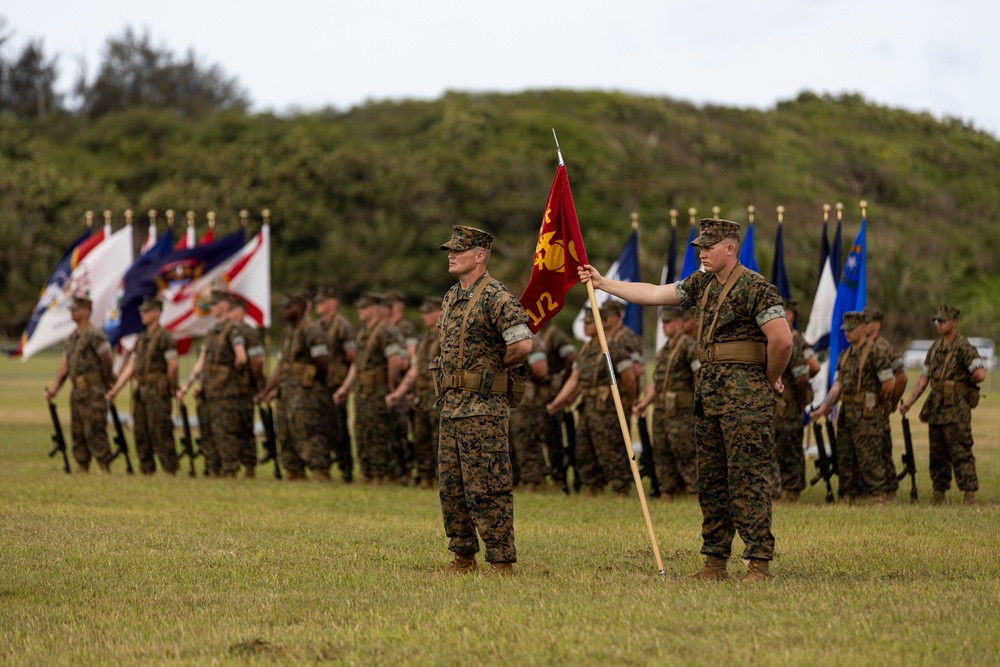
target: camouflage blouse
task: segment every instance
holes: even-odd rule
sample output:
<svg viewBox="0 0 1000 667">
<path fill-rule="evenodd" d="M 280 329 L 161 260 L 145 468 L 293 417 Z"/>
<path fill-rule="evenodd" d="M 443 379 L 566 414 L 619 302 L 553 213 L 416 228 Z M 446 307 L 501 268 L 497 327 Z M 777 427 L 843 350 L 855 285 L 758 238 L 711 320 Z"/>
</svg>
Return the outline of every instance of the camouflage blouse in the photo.
<svg viewBox="0 0 1000 667">
<path fill-rule="evenodd" d="M 758 273 L 748 270 L 740 276 L 722 304 L 718 307 L 718 298 L 724 286 L 713 273 L 696 272 L 675 284 L 681 307 L 699 309 L 703 294 L 707 289 L 708 295 L 705 312 L 697 312 L 699 323 L 704 322 L 702 336 L 707 337 L 718 309 L 719 315 L 714 337 L 714 343 L 741 341 L 766 343 L 767 339 L 761 328 L 769 321 L 785 317 L 781 299 L 775 287 Z M 733 411 L 747 411 L 770 410 L 777 400 L 774 392 L 767 380 L 764 366 L 755 364 L 711 363 L 700 366 L 696 385 L 696 401 L 700 400 L 705 414 L 718 415 Z M 699 341 L 699 349 L 705 341 Z"/>
<path fill-rule="evenodd" d="M 486 272 L 466 291 L 457 283 L 445 295 L 438 324 L 441 347 L 440 367 L 445 374 L 452 374 L 461 369 L 474 372 L 490 370 L 498 374 L 504 370 L 503 359 L 509 345 L 532 337 L 527 325 L 528 317 L 523 307 L 502 283 L 489 277 Z M 443 418 L 459 418 L 473 416 L 494 416 L 505 417 L 509 415 L 509 403 L 506 394 L 491 394 L 484 398 L 477 392 L 452 388 L 445 390 L 438 399 L 436 408 Z M 480 298 L 476 312 L 471 314 L 465 337 L 465 358 L 460 358 L 459 353 L 462 324 L 473 293 L 483 280 L 490 280 Z"/>
<path fill-rule="evenodd" d="M 971 410 L 966 397 L 959 395 L 954 397 L 951 405 L 946 405 L 945 393 L 939 389 L 941 382 L 952 381 L 968 383 L 972 374 L 984 365 L 976 348 L 961 335 L 957 335 L 950 345 L 945 344 L 943 338 L 938 338 L 927 352 L 922 373 L 929 380 L 930 392 L 920 412 L 920 420 L 935 425 L 954 423 L 971 423 Z"/>
</svg>

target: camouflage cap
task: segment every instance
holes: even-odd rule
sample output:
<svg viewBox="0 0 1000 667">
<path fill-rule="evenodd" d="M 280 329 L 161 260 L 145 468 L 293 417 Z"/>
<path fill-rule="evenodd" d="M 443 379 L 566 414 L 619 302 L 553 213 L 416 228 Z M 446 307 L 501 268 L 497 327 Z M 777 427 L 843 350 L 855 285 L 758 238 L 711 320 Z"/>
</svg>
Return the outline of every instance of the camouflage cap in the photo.
<svg viewBox="0 0 1000 667">
<path fill-rule="evenodd" d="M 70 306 L 71 309 L 84 308 L 92 309 L 93 303 L 89 291 L 79 289 L 74 291 L 71 297 Z"/>
<path fill-rule="evenodd" d="M 690 320 L 696 320 L 696 311 L 694 307 L 688 308 L 683 310 L 683 318 L 685 321 Z"/>
<path fill-rule="evenodd" d="M 663 307 L 661 315 L 661 322 L 669 322 L 683 319 L 684 315 L 684 310 L 679 307 Z"/>
<path fill-rule="evenodd" d="M 843 322 L 841 329 L 846 331 L 851 330 L 866 323 L 866 319 L 863 312 L 859 311 L 852 311 L 844 314 Z"/>
<path fill-rule="evenodd" d="M 880 310 L 871 306 L 866 306 L 862 312 L 865 318 L 866 322 L 882 322 L 884 318 L 884 313 Z"/>
<path fill-rule="evenodd" d="M 592 308 L 587 307 L 583 311 L 583 322 L 586 324 L 592 324 L 595 322 Z"/>
<path fill-rule="evenodd" d="M 391 290 L 385 293 L 385 300 L 391 303 L 397 302 L 405 304 L 406 300 L 405 295 L 401 292 L 397 290 Z"/>
<path fill-rule="evenodd" d="M 233 308 L 245 308 L 246 304 L 245 300 L 241 297 L 233 293 L 229 293 L 227 296 L 227 300 Z"/>
<path fill-rule="evenodd" d="M 939 307 L 935 316 L 933 319 L 944 321 L 955 320 L 959 319 L 960 313 L 959 308 L 953 305 L 945 304 Z"/>
<path fill-rule="evenodd" d="M 140 312 L 162 311 L 163 307 L 163 302 L 155 297 L 153 296 L 145 296 L 142 301 L 139 307 Z"/>
<path fill-rule="evenodd" d="M 449 241 L 440 246 L 440 250 L 446 250 L 463 251 L 478 247 L 485 249 L 490 249 L 493 240 L 493 236 L 483 230 L 468 226 L 458 225 L 453 227 L 453 233 Z"/>
<path fill-rule="evenodd" d="M 612 299 L 608 299 L 600 308 L 600 312 L 602 319 L 613 315 L 617 315 L 621 316 L 625 311 L 626 307 L 625 303 Z"/>
<path fill-rule="evenodd" d="M 310 295 L 305 289 L 294 289 L 286 293 L 282 301 L 282 307 L 286 307 L 298 305 L 306 306 L 310 300 Z"/>
<path fill-rule="evenodd" d="M 706 247 L 712 246 L 728 238 L 732 238 L 739 242 L 740 238 L 740 224 L 738 223 L 726 220 L 713 218 L 707 218 L 700 221 L 700 235 L 689 244 L 693 246 Z"/>
<path fill-rule="evenodd" d="M 443 301 L 441 297 L 431 296 L 426 296 L 420 307 L 420 313 L 426 313 L 433 312 L 441 309 Z"/>
<path fill-rule="evenodd" d="M 355 304 L 356 308 L 361 308 L 380 305 L 384 299 L 384 295 L 376 292 L 366 291 L 361 294 Z"/>
<path fill-rule="evenodd" d="M 314 301 L 319 302 L 331 299 L 339 299 L 340 295 L 339 290 L 332 286 L 318 286 L 314 295 Z"/>
</svg>

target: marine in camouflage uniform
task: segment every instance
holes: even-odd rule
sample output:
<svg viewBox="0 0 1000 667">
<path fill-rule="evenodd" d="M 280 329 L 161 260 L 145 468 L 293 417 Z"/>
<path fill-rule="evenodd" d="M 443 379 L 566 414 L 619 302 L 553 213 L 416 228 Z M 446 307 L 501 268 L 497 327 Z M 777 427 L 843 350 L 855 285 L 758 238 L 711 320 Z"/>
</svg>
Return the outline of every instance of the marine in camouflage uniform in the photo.
<svg viewBox="0 0 1000 667">
<path fill-rule="evenodd" d="M 59 367 L 54 387 L 45 391 L 46 400 L 51 401 L 67 378 L 72 384 L 70 399 L 72 454 L 77 464 L 77 473 L 88 473 L 91 458 L 97 460 L 100 472 L 109 473 L 112 456 L 107 433 L 107 419 L 108 409 L 105 390 L 113 384 L 111 349 L 107 338 L 104 333 L 89 323 L 93 303 L 84 292 L 73 295 L 70 305 L 71 317 L 77 328 L 65 342 L 65 353 Z"/>
<path fill-rule="evenodd" d="M 330 450 L 331 461 L 335 460 L 345 482 L 352 482 L 353 476 L 354 456 L 353 458 L 346 405 L 333 404 L 332 396 L 345 381 L 351 364 L 355 358 L 356 344 L 356 332 L 354 326 L 341 314 L 337 312 L 339 304 L 339 293 L 332 288 L 324 287 L 317 290 L 315 297 L 315 309 L 320 316 L 319 323 L 327 337 L 327 344 L 329 352 L 329 367 L 327 375 L 326 384 L 330 399 L 324 413 L 327 421 L 325 427 Z"/>
<path fill-rule="evenodd" d="M 512 573 L 511 564 L 517 560 L 513 523 L 513 483 L 508 444 L 509 407 L 508 386 L 514 369 L 528 357 L 532 339 L 525 310 L 501 283 L 491 278 L 487 270 L 493 236 L 479 229 L 455 225 L 451 239 L 440 248 L 448 251 L 449 272 L 459 280 L 445 295 L 438 325 L 442 347 L 435 378 L 441 393 L 435 406 L 441 416 L 439 450 L 440 498 L 446 536 L 455 558 L 444 570 L 464 574 L 476 569 L 475 555 L 479 549 L 477 530 L 485 545 L 486 561 L 492 564 L 487 574 L 500 576 Z"/>
<path fill-rule="evenodd" d="M 977 350 L 958 331 L 959 309 L 952 305 L 942 305 L 938 310 L 934 320 L 940 336 L 928 350 L 921 375 L 911 394 L 899 410 L 905 415 L 929 384 L 931 391 L 918 416 L 929 425 L 930 456 L 929 467 L 933 489 L 932 504 L 945 503 L 945 494 L 950 487 L 953 470 L 957 487 L 964 492 L 965 504 L 974 504 L 978 481 L 972 448 L 974 444 L 971 427 L 971 410 L 978 404 L 979 385 L 985 378 L 985 368 Z"/>
<path fill-rule="evenodd" d="M 894 384 L 891 396 L 882 406 L 880 421 L 883 433 L 883 441 L 882 456 L 886 471 L 883 492 L 887 500 L 894 499 L 899 487 L 899 482 L 893 459 L 890 416 L 896 409 L 905 390 L 908 380 L 902 355 L 889 341 L 880 335 L 884 314 L 879 310 L 867 305 L 863 311 L 867 324 L 867 338 L 882 350 L 890 360 L 890 366 L 893 371 Z"/>
<path fill-rule="evenodd" d="M 405 362 L 405 348 L 394 327 L 379 316 L 380 305 L 384 295 L 368 292 L 362 294 L 356 304 L 361 324 L 357 331 L 357 347 L 355 359 L 344 383 L 333 396 L 338 405 L 344 403 L 350 390 L 355 389 L 355 435 L 363 483 L 381 484 L 392 472 L 394 440 L 398 435 L 395 411 L 386 404 L 386 395 L 399 384 Z"/>
<path fill-rule="evenodd" d="M 414 464 L 413 445 L 410 438 L 410 433 L 413 420 L 413 408 L 406 402 L 402 402 L 393 407 L 396 418 L 396 434 L 392 465 L 393 477 L 399 477 L 404 486 L 408 485 L 412 479 Z M 400 291 L 390 290 L 386 295 L 384 306 L 388 311 L 385 316 L 387 320 L 396 330 L 397 335 L 403 343 L 405 353 L 404 374 L 414 360 L 417 344 L 420 337 L 415 324 L 404 317 L 405 297 Z"/>
<path fill-rule="evenodd" d="M 570 377 L 577 352 L 575 345 L 568 335 L 552 323 L 548 323 L 539 334 L 547 354 L 547 363 L 549 371 L 549 387 L 543 394 L 547 403 L 558 394 L 564 384 Z M 546 451 L 552 479 L 561 483 L 564 479 L 565 454 L 564 450 L 567 445 L 562 426 L 567 419 L 574 419 L 574 414 L 559 410 L 550 416 L 550 434 L 546 441 Z M 573 424 L 575 434 L 575 420 Z"/>
<path fill-rule="evenodd" d="M 205 336 L 199 357 L 186 383 L 178 392 L 178 398 L 182 400 L 196 378 L 201 378 L 200 402 L 198 408 L 201 437 L 201 449 L 209 476 L 234 478 L 240 469 L 244 454 L 246 398 L 242 393 L 237 377 L 248 362 L 247 343 L 239 327 L 228 318 L 230 307 L 227 292 L 214 289 L 211 294 L 210 314 L 217 321 Z"/>
<path fill-rule="evenodd" d="M 132 398 L 135 442 L 141 474 L 155 474 L 157 457 L 165 474 L 175 475 L 179 465 L 173 433 L 172 400 L 177 388 L 178 357 L 175 340 L 172 335 L 160 326 L 159 319 L 162 312 L 162 302 L 152 297 L 145 297 L 139 308 L 141 318 L 146 329 L 138 338 L 134 351 L 115 384 L 107 393 L 106 398 L 110 403 L 132 377 L 137 380 Z"/>
<path fill-rule="evenodd" d="M 307 467 L 315 481 L 330 481 L 327 437 L 325 433 L 324 411 L 329 411 L 325 385 L 329 355 L 325 336 L 320 327 L 305 315 L 310 296 L 301 290 L 294 290 L 286 295 L 282 303 L 283 313 L 287 324 L 281 335 L 278 365 L 257 400 L 268 401 L 277 389 L 278 407 L 276 430 L 280 448 L 280 459 L 289 481 L 304 480 Z"/>
<path fill-rule="evenodd" d="M 667 341 L 656 356 L 653 380 L 643 399 L 634 406 L 633 412 L 639 414 L 653 403 L 653 452 L 657 478 L 665 499 L 670 500 L 677 494 L 697 494 L 696 425 L 694 411 L 694 392 L 696 375 L 700 366 L 695 340 L 683 332 L 683 314 L 680 308 L 662 308 L 662 325 Z"/>
<path fill-rule="evenodd" d="M 440 417 L 434 406 L 437 398 L 434 388 L 434 380 L 430 365 L 440 357 L 440 340 L 437 324 L 443 299 L 429 296 L 425 298 L 420 308 L 422 318 L 427 330 L 420 338 L 415 348 L 413 360 L 399 386 L 386 397 L 387 406 L 394 407 L 405 403 L 408 397 L 412 399 L 413 423 L 413 457 L 420 489 L 430 489 L 436 486 L 438 459 L 438 446 Z"/>
<path fill-rule="evenodd" d="M 235 380 L 240 390 L 241 399 L 240 434 L 241 453 L 240 457 L 244 470 L 244 476 L 250 478 L 255 476 L 255 468 L 258 462 L 257 443 L 254 431 L 254 396 L 264 385 L 263 371 L 265 351 L 258 330 L 246 322 L 246 305 L 242 298 L 234 294 L 228 294 L 230 308 L 228 316 L 238 327 L 245 341 L 248 363 L 237 368 Z"/>
<path fill-rule="evenodd" d="M 550 414 L 571 404 L 578 394 L 583 396 L 578 410 L 578 423 L 576 435 L 576 471 L 589 496 L 596 496 L 609 482 L 617 495 L 624 496 L 633 484 L 629 454 L 623 443 L 620 423 L 611 390 L 607 366 L 598 340 L 591 310 L 584 310 L 585 334 L 591 337 L 577 355 L 572 374 L 556 397 L 548 406 Z M 632 369 L 634 359 L 627 335 L 622 333 L 621 312 L 617 302 L 609 300 L 601 308 L 610 358 L 623 390 L 621 398 L 624 405 L 631 405 L 634 399 L 635 384 Z"/>
<path fill-rule="evenodd" d="M 886 471 L 882 456 L 883 434 L 880 418 L 883 403 L 891 394 L 893 383 L 891 362 L 885 351 L 866 339 L 865 316 L 860 312 L 849 312 L 844 315 L 843 326 L 850 346 L 841 353 L 837 361 L 834 382 L 829 393 L 818 411 L 813 412 L 811 418 L 815 420 L 828 414 L 839 399 L 841 405 L 837 420 L 837 449 L 836 453 L 841 496 L 850 504 L 863 497 L 872 496 L 877 504 L 884 502 L 885 475 Z"/>
<path fill-rule="evenodd" d="M 699 368 L 695 394 L 698 450 L 698 489 L 703 518 L 702 532 L 705 566 L 691 578 L 715 580 L 727 578 L 726 567 L 736 531 L 745 542 L 744 558 L 749 559 L 748 581 L 766 580 L 770 577 L 769 562 L 774 556 L 774 540 L 771 530 L 771 502 L 767 474 L 771 458 L 775 393 L 782 387 L 780 376 L 790 357 L 791 337 L 776 288 L 764 278 L 737 263 L 740 224 L 720 219 L 703 219 L 699 236 L 691 243 L 701 248 L 700 256 L 706 272 L 697 272 L 672 285 L 655 285 L 606 279 L 590 265 L 580 268 L 581 281 L 594 280 L 594 287 L 641 305 L 675 305 L 698 309 Z"/>
<path fill-rule="evenodd" d="M 532 340 L 532 349 L 523 365 L 526 378 L 525 391 L 521 402 L 510 411 L 510 445 L 514 486 L 523 483 L 526 491 L 533 492 L 538 490 L 545 484 L 547 471 L 545 463 L 544 450 L 550 426 L 550 418 L 546 410 L 546 404 L 548 399 L 549 377 L 547 354 L 541 341 L 536 336 Z"/>
<path fill-rule="evenodd" d="M 772 498 L 783 498 L 788 502 L 796 502 L 806 483 L 805 472 L 806 468 L 803 447 L 803 416 L 806 408 L 811 405 L 813 398 L 809 379 L 821 369 L 815 353 L 798 330 L 792 328 L 799 307 L 795 300 L 784 300 L 784 306 L 792 337 L 792 356 L 782 375 L 784 390 L 777 400 L 774 424 L 774 456 L 771 477 Z"/>
</svg>

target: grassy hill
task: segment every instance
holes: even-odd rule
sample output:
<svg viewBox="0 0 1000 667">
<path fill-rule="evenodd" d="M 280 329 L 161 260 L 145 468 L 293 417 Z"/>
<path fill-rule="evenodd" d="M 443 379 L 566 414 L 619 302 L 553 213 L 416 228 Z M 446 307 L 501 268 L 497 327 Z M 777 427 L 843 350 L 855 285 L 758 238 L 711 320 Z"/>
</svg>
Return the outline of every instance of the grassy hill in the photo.
<svg viewBox="0 0 1000 667">
<path fill-rule="evenodd" d="M 540 216 L 556 162 L 551 127 L 558 131 L 590 257 L 599 266 L 608 266 L 629 234 L 630 212 L 640 213 L 643 276 L 657 281 L 669 240 L 669 209 L 681 210 L 678 235 L 686 239 L 688 207 L 707 218 L 718 204 L 722 216 L 746 223 L 746 205 L 756 206 L 757 257 L 763 274 L 771 273 L 777 205 L 785 205 L 786 261 L 793 289 L 807 317 L 816 281 L 823 203 L 845 203 L 844 244 L 849 244 L 859 228 L 859 199 L 868 200 L 869 301 L 888 311 L 885 333 L 897 342 L 934 335 L 929 318 L 942 300 L 961 305 L 965 333 L 1000 338 L 1000 307 L 992 296 L 1000 283 L 993 249 L 1000 238 L 1000 141 L 961 122 L 874 105 L 855 95 L 832 97 L 804 93 L 767 111 L 693 105 L 668 99 L 605 93 L 552 90 L 509 94 L 447 94 L 435 101 L 372 102 L 343 113 L 330 111 L 284 117 L 227 113 L 202 120 L 180 119 L 169 112 L 138 109 L 92 121 L 54 116 L 33 124 L 0 118 L 0 329 L 17 336 L 57 256 L 81 228 L 84 210 L 113 210 L 119 225 L 125 208 L 133 208 L 142 229 L 146 209 L 186 211 L 194 210 L 203 226 L 206 211 L 216 210 L 222 230 L 236 227 L 240 208 L 272 210 L 275 293 L 299 284 L 337 283 L 352 296 L 365 287 L 400 288 L 416 304 L 425 293 L 440 293 L 451 283 L 438 247 L 455 223 L 468 222 L 494 231 L 499 239 L 490 270 L 518 293 L 527 280 Z"/>
</svg>

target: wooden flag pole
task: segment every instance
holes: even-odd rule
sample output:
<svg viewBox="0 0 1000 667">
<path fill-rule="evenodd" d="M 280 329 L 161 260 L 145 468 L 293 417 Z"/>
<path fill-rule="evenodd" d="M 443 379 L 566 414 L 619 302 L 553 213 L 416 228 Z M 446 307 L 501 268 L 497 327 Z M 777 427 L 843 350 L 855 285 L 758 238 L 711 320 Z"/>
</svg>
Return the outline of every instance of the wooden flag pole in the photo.
<svg viewBox="0 0 1000 667">
<path fill-rule="evenodd" d="M 631 434 L 624 410 L 616 379 L 616 375 L 610 355 L 606 337 L 596 300 L 596 296 L 592 281 L 587 281 L 586 285 L 600 345 L 609 374 L 611 392 L 613 397 L 624 442 L 634 481 L 636 487 L 658 570 L 661 577 L 666 577 L 658 545 L 652 524 L 647 501 L 631 442 Z"/>
<path fill-rule="evenodd" d="M 586 285 L 590 304 L 596 326 L 599 341 L 609 375 L 611 392 L 615 403 L 619 423 L 643 513 L 658 570 L 661 577 L 666 577 L 655 534 L 650 517 L 648 506 L 638 467 L 631 444 L 631 434 L 625 414 L 617 384 L 615 371 L 610 356 L 606 337 L 596 300 L 596 296 L 592 281 L 587 281 Z M 553 127 L 553 134 L 557 148 L 558 161 L 560 166 L 564 165 L 563 159 L 556 134 Z"/>
</svg>

